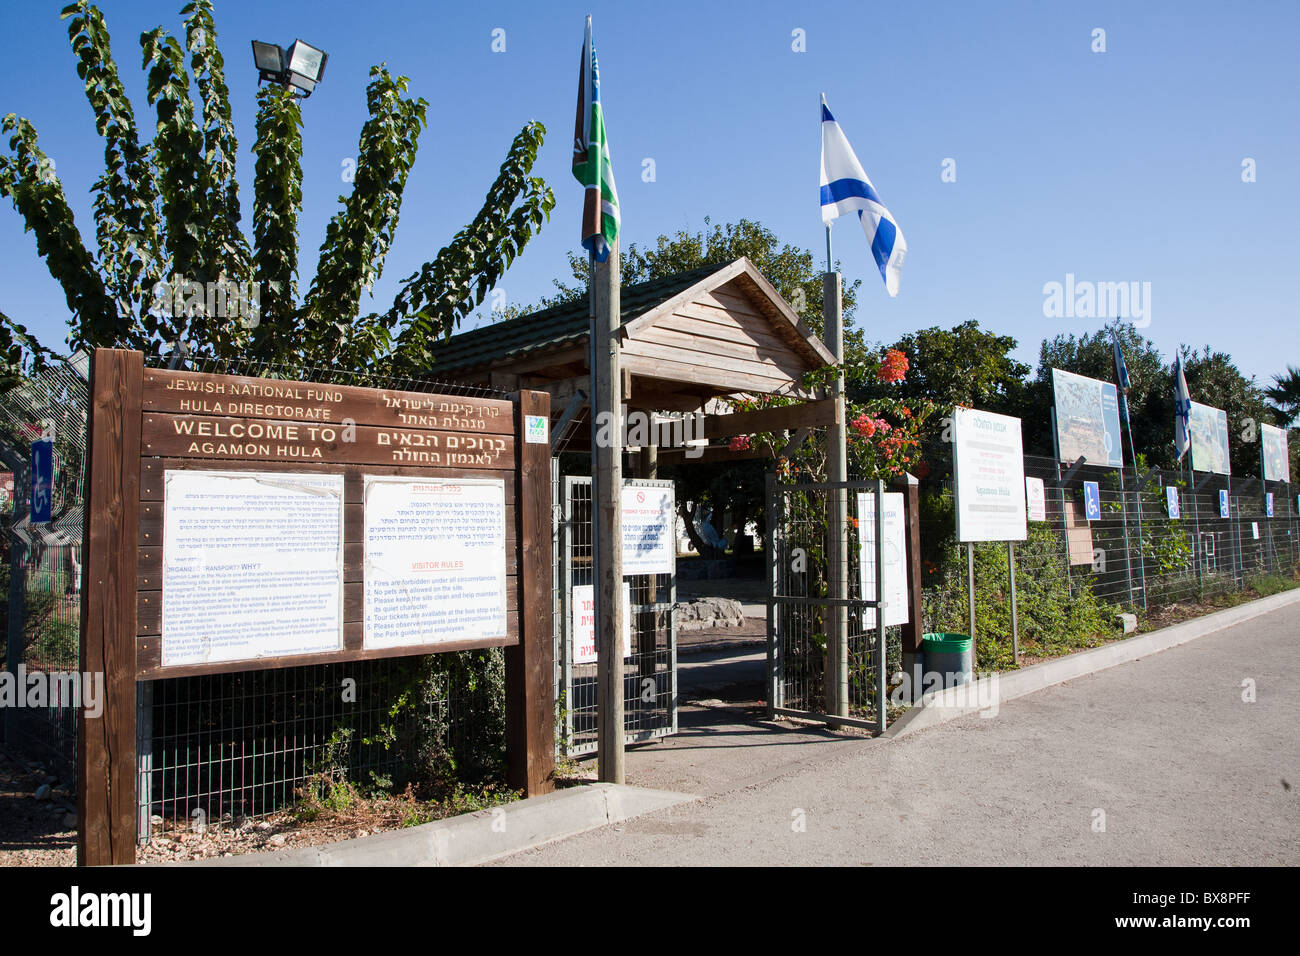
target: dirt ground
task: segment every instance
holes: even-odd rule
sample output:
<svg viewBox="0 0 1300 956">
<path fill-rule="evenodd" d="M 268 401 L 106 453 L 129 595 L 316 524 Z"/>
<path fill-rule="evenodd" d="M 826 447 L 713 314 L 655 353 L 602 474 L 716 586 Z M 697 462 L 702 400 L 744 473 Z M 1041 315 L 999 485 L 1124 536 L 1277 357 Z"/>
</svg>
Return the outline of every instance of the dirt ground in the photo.
<svg viewBox="0 0 1300 956">
<path fill-rule="evenodd" d="M 21 758 L 0 746 L 0 866 L 73 866 L 76 860 L 76 821 L 72 782 L 62 780 L 43 762 Z"/>
</svg>

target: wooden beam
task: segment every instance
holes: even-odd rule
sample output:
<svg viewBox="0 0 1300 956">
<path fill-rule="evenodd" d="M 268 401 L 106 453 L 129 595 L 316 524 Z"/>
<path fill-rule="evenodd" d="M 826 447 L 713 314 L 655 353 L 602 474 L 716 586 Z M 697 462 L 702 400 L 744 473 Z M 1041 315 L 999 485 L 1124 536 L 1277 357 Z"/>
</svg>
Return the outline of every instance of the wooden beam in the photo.
<svg viewBox="0 0 1300 956">
<path fill-rule="evenodd" d="M 87 442 L 83 541 L 85 546 L 81 614 L 80 671 L 103 679 L 103 704 L 98 717 L 83 709 L 77 740 L 78 863 L 82 866 L 132 864 L 136 857 L 136 631 L 143 369 L 141 352 L 98 348 L 92 357 Z"/>
<path fill-rule="evenodd" d="M 726 446 L 716 445 L 692 449 L 659 449 L 657 455 L 659 466 L 685 464 L 722 462 L 726 461 L 771 458 L 770 450 L 751 448 L 735 452 Z M 692 457 L 686 453 L 691 452 Z"/>
<path fill-rule="evenodd" d="M 550 461 L 550 443 L 526 441 L 526 418 L 539 415 L 549 421 L 549 397 L 545 392 L 521 391 L 517 407 L 518 502 L 516 511 L 520 568 L 528 571 L 518 576 L 519 644 L 506 648 L 506 724 L 508 785 L 530 797 L 554 790 L 554 666 L 553 662 Z"/>
<path fill-rule="evenodd" d="M 837 420 L 839 405 L 835 399 L 821 399 L 795 405 L 774 407 L 725 415 L 705 415 L 702 438 L 720 438 L 764 432 L 773 432 L 802 427 L 820 427 L 843 423 Z"/>
</svg>

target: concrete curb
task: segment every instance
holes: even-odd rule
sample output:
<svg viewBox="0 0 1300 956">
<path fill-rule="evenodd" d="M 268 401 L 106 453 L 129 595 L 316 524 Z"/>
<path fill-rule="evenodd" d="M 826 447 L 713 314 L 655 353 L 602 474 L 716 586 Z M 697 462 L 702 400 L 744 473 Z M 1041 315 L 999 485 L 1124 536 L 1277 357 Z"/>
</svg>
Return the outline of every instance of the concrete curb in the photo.
<svg viewBox="0 0 1300 956">
<path fill-rule="evenodd" d="M 1067 681 L 1141 658 L 1216 632 L 1261 615 L 1300 602 L 1300 588 L 1288 591 L 1199 617 L 1173 626 L 1005 673 L 995 673 L 968 684 L 927 694 L 882 734 L 881 738 L 894 739 L 973 713 L 984 711 L 994 714 L 1001 703 Z"/>
<path fill-rule="evenodd" d="M 696 799 L 693 795 L 603 783 L 575 787 L 437 822 L 326 845 L 187 862 L 175 865 L 249 866 L 463 866 L 479 864 L 632 817 Z"/>
</svg>

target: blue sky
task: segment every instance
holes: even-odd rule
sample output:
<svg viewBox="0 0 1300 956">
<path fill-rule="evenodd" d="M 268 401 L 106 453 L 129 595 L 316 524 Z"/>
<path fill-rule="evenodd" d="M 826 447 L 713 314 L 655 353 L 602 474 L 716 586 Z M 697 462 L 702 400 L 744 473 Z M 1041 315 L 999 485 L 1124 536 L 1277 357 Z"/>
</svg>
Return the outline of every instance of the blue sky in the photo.
<svg viewBox="0 0 1300 956">
<path fill-rule="evenodd" d="M 1150 336 L 1168 357 L 1179 342 L 1229 351 L 1244 371 L 1264 381 L 1300 359 L 1297 276 L 1300 257 L 1300 59 L 1294 54 L 1300 3 L 1114 3 L 623 3 L 218 2 L 215 10 L 238 130 L 246 231 L 250 231 L 255 80 L 249 44 L 254 38 L 289 44 L 297 36 L 330 52 L 325 80 L 306 104 L 302 287 L 314 273 L 316 251 L 341 191 L 343 161 L 355 155 L 369 66 L 384 61 L 430 103 L 428 125 L 406 193 L 397 238 L 370 307 L 387 308 L 398 285 L 474 215 L 515 132 L 531 117 L 546 123 L 548 139 L 537 169 L 554 188 L 559 202 L 551 220 L 501 282 L 509 302 L 532 303 L 566 272 L 565 251 L 577 248 L 581 190 L 568 171 L 576 76 L 584 13 L 592 13 L 626 242 L 651 242 L 661 233 L 750 217 L 821 256 L 825 245 L 817 205 L 819 148 L 818 95 L 822 91 L 909 243 L 901 294 L 888 298 L 857 223 L 842 219 L 834 243 L 848 280 L 865 279 L 857 319 L 871 339 L 888 342 L 907 330 L 970 320 L 1020 340 L 1019 357 L 1033 365 L 1043 336 L 1094 330 L 1101 320 L 1045 317 L 1043 286 L 1072 274 L 1081 282 L 1150 282 Z M 72 201 L 87 244 L 94 244 L 88 187 L 102 169 L 102 152 L 55 1 L 8 5 L 4 17 L 8 41 L 0 65 L 0 110 L 32 119 Z M 0 308 L 51 343 L 62 343 L 67 312 L 62 295 L 8 203 L 0 218 Z M 147 116 L 137 35 L 157 24 L 179 32 L 182 1 L 103 0 L 115 54 L 139 116 Z M 495 28 L 505 29 L 506 52 L 491 51 Z M 1244 159 L 1255 161 L 1256 182 L 1242 182 Z M 645 158 L 655 160 L 655 182 L 641 180 Z M 956 183 L 940 179 L 948 158 L 955 160 Z M 806 52 L 792 50 L 794 30 L 805 31 Z M 1105 30 L 1105 53 L 1092 52 L 1097 28 Z"/>
</svg>

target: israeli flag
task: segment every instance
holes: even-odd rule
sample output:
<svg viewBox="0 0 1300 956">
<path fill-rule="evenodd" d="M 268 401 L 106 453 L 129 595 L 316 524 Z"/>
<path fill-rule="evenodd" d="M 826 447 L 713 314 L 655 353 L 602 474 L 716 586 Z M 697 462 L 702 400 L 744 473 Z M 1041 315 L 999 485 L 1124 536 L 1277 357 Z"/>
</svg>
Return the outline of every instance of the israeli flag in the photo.
<svg viewBox="0 0 1300 956">
<path fill-rule="evenodd" d="M 1190 421 L 1191 401 L 1185 379 L 1181 349 L 1177 356 L 1174 369 L 1175 401 L 1175 442 L 1177 459 L 1181 462 L 1190 444 Z"/>
<path fill-rule="evenodd" d="M 856 211 L 871 246 L 872 252 L 891 297 L 898 294 L 900 272 L 907 250 L 906 242 L 893 217 L 884 205 L 846 138 L 830 112 L 824 94 L 821 98 L 822 142 L 820 196 L 822 220 L 828 224 L 845 213 Z"/>
</svg>

